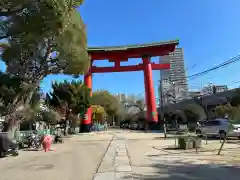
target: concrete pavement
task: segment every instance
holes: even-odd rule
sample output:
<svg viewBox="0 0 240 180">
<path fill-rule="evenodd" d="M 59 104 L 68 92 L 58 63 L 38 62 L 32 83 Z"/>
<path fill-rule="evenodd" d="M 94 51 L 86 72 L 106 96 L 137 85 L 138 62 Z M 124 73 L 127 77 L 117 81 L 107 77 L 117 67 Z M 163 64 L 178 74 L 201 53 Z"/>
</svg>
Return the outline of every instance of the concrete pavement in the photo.
<svg viewBox="0 0 240 180">
<path fill-rule="evenodd" d="M 133 179 L 132 174 L 132 169 L 130 163 L 129 157 L 127 152 L 127 148 L 126 139 L 121 137 L 121 136 L 116 133 L 113 137 L 112 141 L 111 141 L 107 150 L 100 165 L 94 178 L 94 180 L 117 180 L 126 179 L 130 180 Z"/>
<path fill-rule="evenodd" d="M 219 147 L 219 141 L 210 141 L 208 145 L 204 145 L 201 151 L 197 154 L 192 150 L 184 151 L 174 150 L 171 148 L 174 144 L 174 139 L 163 139 L 163 135 L 158 133 L 147 133 L 116 130 L 111 131 L 79 135 L 68 140 L 63 144 L 55 145 L 56 151 L 47 153 L 41 152 L 21 152 L 20 157 L 9 157 L 4 159 L 0 159 L 0 168 L 1 180 L 76 180 L 117 180 L 124 179 L 128 180 L 132 179 L 139 180 L 187 180 L 191 179 L 204 180 L 208 179 L 221 180 L 225 180 L 229 178 L 236 180 L 240 178 L 240 144 L 226 144 L 222 156 L 216 156 L 216 147 Z"/>
<path fill-rule="evenodd" d="M 219 141 L 209 141 L 208 145 L 204 144 L 202 148 L 198 154 L 196 154 L 195 150 L 177 150 L 173 148 L 175 143 L 173 139 L 163 139 L 163 135 L 152 133 L 147 134 L 141 133 L 121 133 L 128 141 L 128 154 L 129 154 L 133 178 L 137 180 L 170 180 L 206 180 L 210 179 L 219 180 L 224 180 L 229 178 L 233 180 L 237 180 L 240 179 L 240 144 L 226 144 L 221 156 L 216 155 L 217 151 L 220 146 Z"/>
<path fill-rule="evenodd" d="M 97 136 L 93 134 L 87 135 L 82 135 L 74 137 L 68 140 L 66 140 L 64 144 L 59 144 L 54 146 L 57 152 L 52 152 L 44 153 L 46 152 L 26 151 L 21 151 L 19 157 L 8 157 L 0 160 L 0 179 L 3 180 L 69 180 L 92 180 L 97 169 L 101 161 L 109 143 L 112 138 L 111 133 L 110 135 L 106 134 Z"/>
</svg>

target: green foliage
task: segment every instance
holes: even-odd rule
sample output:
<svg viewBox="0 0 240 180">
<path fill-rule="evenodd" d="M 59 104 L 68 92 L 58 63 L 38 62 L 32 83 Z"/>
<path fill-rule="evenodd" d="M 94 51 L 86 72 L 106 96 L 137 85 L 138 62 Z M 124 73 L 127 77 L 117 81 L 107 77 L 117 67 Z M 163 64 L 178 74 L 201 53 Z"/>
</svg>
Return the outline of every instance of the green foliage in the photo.
<svg viewBox="0 0 240 180">
<path fill-rule="evenodd" d="M 236 94 L 232 97 L 230 102 L 231 106 L 236 107 L 240 105 L 240 90 L 238 90 L 234 93 Z"/>
<path fill-rule="evenodd" d="M 80 120 L 76 114 L 71 113 L 68 115 L 68 119 L 70 123 L 70 127 L 73 128 L 75 128 L 80 125 Z"/>
<path fill-rule="evenodd" d="M 98 123 L 102 123 L 100 124 L 104 123 L 106 114 L 105 111 L 105 110 L 102 106 L 98 105 L 92 105 L 92 107 L 91 105 L 92 111 L 93 115 L 92 113 L 93 118 L 92 118 L 94 122 Z"/>
<path fill-rule="evenodd" d="M 227 103 L 229 104 L 218 106 L 217 106 L 215 110 L 215 114 L 217 117 L 221 117 L 223 118 L 227 116 L 233 123 L 236 123 L 240 121 L 240 106 L 234 107 L 233 105 L 232 107 L 230 103 Z"/>
<path fill-rule="evenodd" d="M 184 113 L 186 117 L 187 121 L 187 122 L 192 123 L 196 123 L 199 119 L 199 115 L 190 110 L 184 110 Z"/>
<path fill-rule="evenodd" d="M 1 0 L 0 5 L 0 40 L 4 40 L 5 44 L 2 43 L 0 47 L 0 58 L 6 63 L 7 67 L 6 72 L 12 77 L 17 77 L 21 79 L 20 88 L 14 88 L 10 91 L 2 90 L 5 94 L 8 93 L 8 98 L 16 92 L 22 92 L 24 93 L 19 93 L 10 100 L 2 96 L 3 105 L 6 101 L 9 106 L 1 106 L 3 107 L 7 107 L 7 121 L 12 122 L 9 124 L 16 124 L 17 119 L 15 113 L 20 102 L 26 102 L 20 105 L 24 106 L 29 104 L 33 94 L 39 86 L 41 80 L 49 74 L 56 74 L 63 73 L 73 75 L 83 74 L 88 69 L 89 63 L 89 59 L 86 47 L 86 38 L 85 27 L 77 9 L 83 2 L 83 0 L 27 0 L 23 1 L 13 0 Z M 23 108 L 28 108 L 27 106 Z"/>
<path fill-rule="evenodd" d="M 129 114 L 128 115 L 128 110 L 123 103 L 119 102 L 118 105 L 117 114 L 117 118 L 121 120 L 120 121 L 124 120 Z"/>
<path fill-rule="evenodd" d="M 240 107 L 239 105 L 237 106 L 238 103 L 239 102 L 234 100 L 234 104 L 233 101 L 225 105 L 217 106 L 215 110 L 215 115 L 218 117 L 226 117 L 226 115 L 229 119 L 230 124 L 229 127 L 228 131 L 230 131 L 234 128 L 233 125 L 234 124 L 240 124 Z M 221 155 L 220 154 L 222 150 L 224 145 L 227 138 L 224 138 L 218 151 L 217 155 Z"/>
<path fill-rule="evenodd" d="M 61 83 L 53 83 L 52 85 L 53 91 L 50 96 L 49 94 L 48 96 L 48 100 L 47 101 L 49 105 L 55 108 L 60 108 L 65 107 L 66 111 L 71 111 L 72 113 L 77 114 L 85 112 L 88 107 L 90 107 L 90 102 L 89 104 L 90 98 L 90 94 L 91 90 L 86 87 L 81 81 L 73 81 L 71 82 L 65 81 Z"/>
<path fill-rule="evenodd" d="M 32 90 L 30 89 L 28 84 L 27 81 L 22 78 L 16 76 L 12 76 L 5 73 L 0 72 L 0 98 L 1 106 L 0 104 L 1 114 L 4 115 L 6 114 L 9 107 L 9 106 L 13 104 L 17 106 L 24 103 L 28 97 L 28 92 Z M 30 102 L 32 105 L 37 103 L 40 97 L 40 96 L 37 90 L 36 92 L 33 93 L 33 97 L 31 97 Z"/>
<path fill-rule="evenodd" d="M 109 92 L 105 90 L 99 90 L 101 91 L 97 91 L 93 92 L 93 94 L 91 100 L 91 104 L 94 105 L 99 105 L 103 107 L 108 115 L 111 116 L 115 116 L 117 112 L 119 107 L 119 103 L 117 98 Z"/>
<path fill-rule="evenodd" d="M 46 122 L 48 124 L 56 124 L 59 120 L 60 122 L 61 117 L 56 111 L 52 110 L 47 110 L 49 111 L 42 111 L 39 113 L 39 117 L 38 120 Z"/>
<path fill-rule="evenodd" d="M 7 1 L 5 0 L 0 2 L 0 16 L 8 18 L 0 18 L 0 31 L 3 38 L 7 38 L 10 46 L 4 49 L 2 56 L 3 61 L 5 61 L 7 65 L 7 72 L 22 77 L 29 77 L 33 82 L 37 82 L 42 79 L 48 74 L 63 73 L 74 75 L 82 74 L 88 69 L 89 59 L 86 49 L 86 40 L 85 27 L 79 13 L 75 8 L 83 3 L 83 0 L 55 0 L 15 1 Z"/>
</svg>

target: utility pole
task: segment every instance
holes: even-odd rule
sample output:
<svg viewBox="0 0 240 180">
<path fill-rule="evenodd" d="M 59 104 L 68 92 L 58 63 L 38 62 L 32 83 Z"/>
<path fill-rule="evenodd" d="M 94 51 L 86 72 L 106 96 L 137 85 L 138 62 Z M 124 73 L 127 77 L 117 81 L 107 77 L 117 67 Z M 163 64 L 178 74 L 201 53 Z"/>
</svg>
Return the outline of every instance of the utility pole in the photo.
<svg viewBox="0 0 240 180">
<path fill-rule="evenodd" d="M 173 87 L 173 99 L 174 99 L 173 101 L 175 104 L 176 100 L 176 86 L 175 82 L 171 82 L 171 83 Z"/>
<path fill-rule="evenodd" d="M 167 137 L 166 122 L 163 110 L 163 106 L 164 100 L 163 101 L 164 96 L 163 87 L 163 82 L 162 75 L 160 75 L 160 114 L 161 120 L 163 120 L 164 135 L 164 138 L 168 138 Z"/>
</svg>

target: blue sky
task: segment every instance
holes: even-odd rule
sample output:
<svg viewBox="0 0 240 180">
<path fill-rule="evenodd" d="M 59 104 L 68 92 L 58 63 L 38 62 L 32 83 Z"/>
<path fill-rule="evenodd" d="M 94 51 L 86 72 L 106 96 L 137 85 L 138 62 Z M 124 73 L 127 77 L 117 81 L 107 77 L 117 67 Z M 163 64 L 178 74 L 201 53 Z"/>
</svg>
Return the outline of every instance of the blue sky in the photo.
<svg viewBox="0 0 240 180">
<path fill-rule="evenodd" d="M 89 46 L 104 46 L 148 43 L 179 38 L 180 42 L 179 47 L 183 47 L 185 55 L 185 67 L 188 75 L 202 71 L 222 62 L 240 53 L 240 12 L 239 14 L 240 0 L 234 0 L 225 1 L 217 0 L 128 0 L 85 0 L 84 6 L 80 7 L 80 11 L 87 28 L 88 42 Z M 143 72 L 127 72 L 121 73 L 93 74 L 93 89 L 106 89 L 113 93 L 123 92 L 128 94 L 133 93 L 137 95 L 144 92 Z M 204 85 L 209 83 L 222 84 L 227 84 L 231 87 L 240 86 L 234 81 L 238 81 L 240 74 L 239 68 L 240 62 L 232 65 L 226 68 L 215 71 L 205 76 L 189 81 L 189 89 L 199 89 Z M 58 74 L 57 76 L 49 76 L 45 78 L 42 84 L 42 90 L 47 93 L 51 88 L 51 81 L 55 80 L 60 81 L 72 78 Z M 159 71 L 153 73 L 154 79 L 155 93 L 157 96 L 157 83 L 159 79 Z M 130 60 L 129 64 L 136 64 L 140 60 Z M 108 65 L 107 61 L 96 64 L 100 66 Z"/>
</svg>

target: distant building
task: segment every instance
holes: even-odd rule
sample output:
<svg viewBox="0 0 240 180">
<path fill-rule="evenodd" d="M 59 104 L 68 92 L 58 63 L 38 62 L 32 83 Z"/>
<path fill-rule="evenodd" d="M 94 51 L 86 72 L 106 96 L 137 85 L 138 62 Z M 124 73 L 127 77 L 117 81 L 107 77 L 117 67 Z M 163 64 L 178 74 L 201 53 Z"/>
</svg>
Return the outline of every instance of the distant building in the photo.
<svg viewBox="0 0 240 180">
<path fill-rule="evenodd" d="M 118 92 L 117 97 L 120 102 L 124 102 L 126 100 L 126 96 L 125 93 L 119 93 Z"/>
<path fill-rule="evenodd" d="M 227 85 L 207 85 L 209 86 L 205 86 L 201 91 L 201 95 L 209 95 L 214 94 L 214 90 L 215 88 L 215 93 L 218 93 L 223 92 L 228 90 L 228 89 Z"/>
<path fill-rule="evenodd" d="M 227 91 L 228 89 L 227 85 L 217 85 L 216 87 L 215 85 L 216 91 L 216 93 Z"/>
<path fill-rule="evenodd" d="M 174 96 L 176 100 L 181 100 L 187 98 L 188 94 L 188 86 L 186 78 L 184 63 L 184 57 L 183 48 L 176 48 L 174 52 L 173 52 L 168 55 L 160 57 L 160 63 L 170 63 L 171 66 L 169 70 L 161 70 L 160 73 L 160 79 L 162 80 L 163 84 L 162 83 L 163 89 L 164 99 L 165 103 L 169 103 L 169 99 L 173 98 L 167 95 L 165 95 L 170 93 Z"/>
</svg>

